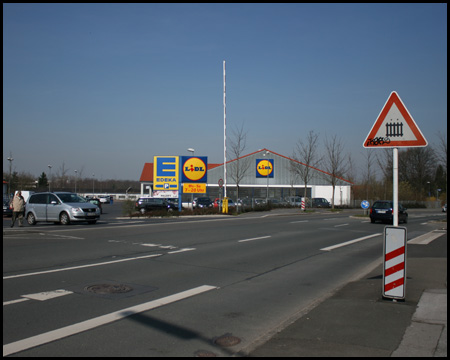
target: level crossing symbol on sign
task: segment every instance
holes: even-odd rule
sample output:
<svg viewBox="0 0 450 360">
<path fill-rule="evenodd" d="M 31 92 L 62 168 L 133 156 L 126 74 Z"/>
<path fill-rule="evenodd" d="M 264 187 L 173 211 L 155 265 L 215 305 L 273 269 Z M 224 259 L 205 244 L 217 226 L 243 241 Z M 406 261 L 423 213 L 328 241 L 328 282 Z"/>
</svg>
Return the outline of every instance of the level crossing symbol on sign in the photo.
<svg viewBox="0 0 450 360">
<path fill-rule="evenodd" d="M 422 147 L 427 146 L 427 142 L 414 120 L 397 93 L 393 90 L 363 144 L 364 148 L 386 148 L 409 147 Z"/>
</svg>

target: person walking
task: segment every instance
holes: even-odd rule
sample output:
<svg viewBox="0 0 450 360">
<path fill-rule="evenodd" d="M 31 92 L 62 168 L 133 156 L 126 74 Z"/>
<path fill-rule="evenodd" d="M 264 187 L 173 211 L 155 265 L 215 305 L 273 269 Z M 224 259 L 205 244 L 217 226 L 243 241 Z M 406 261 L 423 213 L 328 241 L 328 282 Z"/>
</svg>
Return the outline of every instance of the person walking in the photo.
<svg viewBox="0 0 450 360">
<path fill-rule="evenodd" d="M 23 221 L 25 209 L 25 201 L 21 193 L 21 191 L 17 191 L 17 192 L 12 201 L 12 212 L 13 210 L 11 228 L 14 227 L 14 226 L 15 221 L 18 217 L 19 227 L 23 227 Z"/>
</svg>

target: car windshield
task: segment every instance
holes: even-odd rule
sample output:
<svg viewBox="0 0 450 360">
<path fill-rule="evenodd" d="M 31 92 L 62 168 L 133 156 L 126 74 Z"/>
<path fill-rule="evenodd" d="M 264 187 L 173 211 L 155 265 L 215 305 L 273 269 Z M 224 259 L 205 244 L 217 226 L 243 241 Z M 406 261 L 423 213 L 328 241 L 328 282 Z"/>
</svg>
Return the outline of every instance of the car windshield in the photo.
<svg viewBox="0 0 450 360">
<path fill-rule="evenodd" d="M 58 196 L 64 204 L 65 203 L 86 203 L 86 200 L 80 196 L 76 194 L 58 194 Z"/>
<path fill-rule="evenodd" d="M 390 202 L 378 202 L 374 204 L 375 209 L 376 208 L 383 209 L 390 209 L 392 207 Z"/>
</svg>

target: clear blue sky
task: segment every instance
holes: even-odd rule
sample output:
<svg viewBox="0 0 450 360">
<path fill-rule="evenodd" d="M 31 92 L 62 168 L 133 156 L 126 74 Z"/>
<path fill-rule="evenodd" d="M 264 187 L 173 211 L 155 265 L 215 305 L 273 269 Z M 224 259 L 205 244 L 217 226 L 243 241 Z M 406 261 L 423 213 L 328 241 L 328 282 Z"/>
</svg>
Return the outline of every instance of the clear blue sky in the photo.
<svg viewBox="0 0 450 360">
<path fill-rule="evenodd" d="M 291 155 L 297 141 L 311 130 L 319 133 L 321 140 L 337 134 L 363 171 L 363 142 L 391 92 L 397 91 L 430 145 L 437 142 L 437 132 L 447 132 L 447 4 L 12 4 L 3 4 L 3 171 L 9 172 L 8 155 L 13 153 L 13 170 L 38 176 L 52 164 L 54 176 L 64 163 L 69 175 L 81 170 L 84 177 L 138 180 L 145 162 L 152 162 L 155 155 L 189 155 L 186 148 L 194 148 L 196 155 L 208 156 L 209 163 L 223 163 L 223 61 L 226 61 L 227 136 L 231 137 L 231 128 L 243 125 L 248 134 L 246 154 L 264 147 L 287 156 Z"/>
</svg>

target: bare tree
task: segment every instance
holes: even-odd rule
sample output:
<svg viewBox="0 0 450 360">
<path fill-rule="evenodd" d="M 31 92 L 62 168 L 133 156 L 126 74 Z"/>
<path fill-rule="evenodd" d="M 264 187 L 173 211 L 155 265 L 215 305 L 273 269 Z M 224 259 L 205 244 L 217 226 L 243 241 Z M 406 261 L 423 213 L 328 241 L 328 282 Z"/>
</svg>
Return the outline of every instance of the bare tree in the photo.
<svg viewBox="0 0 450 360">
<path fill-rule="evenodd" d="M 369 200 L 369 190 L 371 186 L 376 180 L 374 177 L 374 170 L 375 154 L 373 150 L 374 149 L 365 149 L 365 154 L 364 152 L 366 163 L 366 168 L 364 174 L 364 178 L 363 183 L 365 184 L 366 190 L 366 199 Z"/>
<path fill-rule="evenodd" d="M 244 129 L 243 123 L 239 128 L 237 127 L 233 127 L 232 130 L 233 137 L 230 141 L 230 148 L 229 153 L 234 160 L 229 164 L 230 168 L 230 176 L 232 180 L 236 183 L 236 196 L 239 200 L 239 185 L 245 175 L 246 172 L 251 164 L 250 162 L 250 158 L 240 158 L 244 153 L 246 146 L 247 133 Z"/>
<path fill-rule="evenodd" d="M 59 181 L 59 186 L 64 189 L 67 185 L 68 177 L 67 172 L 68 174 L 69 168 L 68 170 L 65 166 L 64 160 L 62 164 L 59 168 L 57 172 L 56 177 Z"/>
<path fill-rule="evenodd" d="M 443 132 L 439 132 L 438 135 L 438 139 L 439 141 L 436 147 L 435 153 L 436 155 L 437 160 L 442 164 L 444 170 L 445 180 L 445 192 L 447 195 L 447 176 L 448 172 L 447 163 L 447 141 L 446 132 L 442 133 Z"/>
<path fill-rule="evenodd" d="M 332 209 L 334 209 L 335 188 L 339 177 L 340 179 L 347 172 L 348 168 L 348 162 L 344 153 L 344 148 L 343 144 L 340 139 L 339 140 L 335 134 L 331 139 L 325 138 L 325 144 L 326 154 L 325 154 L 323 163 L 326 171 L 332 176 L 328 177 L 329 181 L 332 186 Z"/>
<path fill-rule="evenodd" d="M 300 140 L 296 143 L 296 147 L 293 155 L 294 159 L 298 161 L 298 163 L 293 163 L 293 171 L 299 175 L 304 184 L 304 189 L 305 205 L 307 202 L 307 185 L 312 176 L 313 172 L 313 167 L 316 167 L 319 163 L 321 159 L 318 156 L 317 150 L 318 142 L 318 135 L 311 130 L 307 135 L 305 141 Z"/>
</svg>

